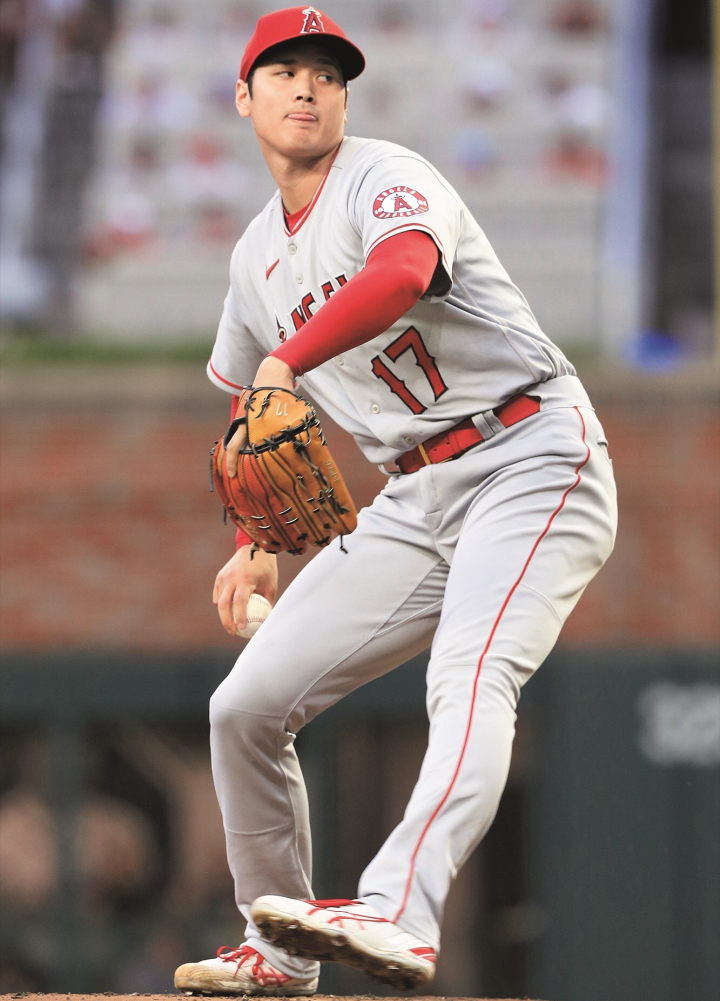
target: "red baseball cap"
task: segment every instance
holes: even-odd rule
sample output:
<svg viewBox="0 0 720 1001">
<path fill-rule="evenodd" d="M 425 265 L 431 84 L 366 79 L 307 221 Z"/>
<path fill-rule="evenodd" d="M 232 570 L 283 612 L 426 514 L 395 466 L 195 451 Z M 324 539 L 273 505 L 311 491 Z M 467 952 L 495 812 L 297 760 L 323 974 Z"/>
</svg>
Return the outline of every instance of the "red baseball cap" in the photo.
<svg viewBox="0 0 720 1001">
<path fill-rule="evenodd" d="M 268 49 L 283 42 L 317 36 L 329 42 L 329 47 L 338 60 L 346 80 L 354 79 L 361 74 L 365 67 L 365 59 L 359 48 L 349 41 L 341 28 L 324 13 L 311 6 L 299 6 L 279 10 L 263 16 L 258 20 L 255 31 L 245 49 L 240 67 L 240 79 L 246 81 L 256 62 Z"/>
</svg>

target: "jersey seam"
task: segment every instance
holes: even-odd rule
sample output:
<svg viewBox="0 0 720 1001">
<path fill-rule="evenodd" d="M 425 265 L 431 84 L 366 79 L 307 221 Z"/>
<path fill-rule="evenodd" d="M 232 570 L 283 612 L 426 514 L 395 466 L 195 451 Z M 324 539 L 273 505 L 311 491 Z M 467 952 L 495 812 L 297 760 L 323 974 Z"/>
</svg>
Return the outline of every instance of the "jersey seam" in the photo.
<svg viewBox="0 0 720 1001">
<path fill-rule="evenodd" d="M 235 383 L 225 378 L 217 371 L 212 363 L 212 359 L 208 363 L 208 367 L 212 375 L 226 385 L 234 389 L 239 389 L 241 390 L 247 387 Z"/>
<path fill-rule="evenodd" d="M 540 382 L 539 374 L 533 370 L 511 341 L 508 335 L 509 331 L 502 319 L 486 316 L 487 322 L 491 322 L 498 328 L 507 344 L 516 356 L 533 380 L 533 382 Z M 465 293 L 472 304 L 479 312 L 483 312 L 463 282 L 455 276 L 453 280 Z"/>
<path fill-rule="evenodd" d="M 373 638 L 388 635 L 396 626 L 405 625 L 417 618 L 442 606 L 444 599 L 443 597 L 434 603 L 416 612 L 399 622 L 395 624 L 386 627 L 384 626 L 380 628 Z"/>
<path fill-rule="evenodd" d="M 298 818 L 295 806 L 295 802 L 290 789 L 290 777 L 287 769 L 284 765 L 282 759 L 282 755 L 278 753 L 278 760 L 285 781 L 286 793 L 289 802 L 293 818 L 294 842 L 295 857 L 294 861 L 304 883 L 307 893 L 312 894 L 311 885 L 303 866 L 302 863 L 299 843 L 300 833 L 302 825 L 298 822 Z M 280 743 L 281 735 L 278 735 L 278 752 L 280 751 Z"/>
<path fill-rule="evenodd" d="M 286 716 L 281 714 L 279 715 L 256 712 L 231 706 L 227 706 L 220 703 L 217 699 L 213 698 L 212 701 L 214 708 L 230 712 L 255 718 L 272 719 L 282 724 L 286 721 Z"/>
<path fill-rule="evenodd" d="M 519 588 L 523 588 L 531 592 L 541 599 L 554 614 L 561 626 L 563 625 L 563 621 L 554 604 L 547 596 L 530 585 L 522 581 L 519 586 Z"/>
<path fill-rule="evenodd" d="M 286 829 L 288 829 L 294 825 L 287 823 L 256 831 L 239 831 L 225 826 L 225 830 L 229 833 L 244 836 L 250 836 L 267 834 L 272 833 Z"/>
<path fill-rule="evenodd" d="M 415 163 L 419 163 L 427 169 L 450 196 L 458 203 L 462 204 L 458 194 L 453 189 L 442 175 L 426 160 L 418 155 L 413 155 L 411 151 L 406 151 L 398 153 L 388 151 L 388 152 L 379 157 L 369 164 L 357 182 L 357 190 L 361 187 L 370 172 L 379 164 L 388 160 L 409 160 Z"/>
<path fill-rule="evenodd" d="M 435 231 L 429 225 L 418 220 L 414 220 L 411 222 L 401 223 L 397 226 L 378 236 L 369 246 L 367 251 L 364 256 L 365 263 L 368 257 L 377 246 L 392 234 L 396 234 L 398 231 L 408 229 L 422 231 L 430 233 L 437 242 L 438 247 L 445 258 L 445 249 L 441 239 Z"/>
<path fill-rule="evenodd" d="M 373 241 L 364 257 L 364 266 L 366 266 L 369 256 L 384 242 L 404 232 L 420 232 L 430 235 L 440 255 L 439 264 L 449 283 L 447 291 L 443 294 L 429 293 L 434 298 L 445 300 L 451 294 L 453 285 L 452 267 L 448 261 L 444 246 L 441 239 L 429 225 L 418 222 L 403 224 L 390 230 Z M 428 294 L 427 291 L 419 298 L 423 301 Z M 437 264 L 433 277 L 433 279 L 437 270 Z"/>
</svg>

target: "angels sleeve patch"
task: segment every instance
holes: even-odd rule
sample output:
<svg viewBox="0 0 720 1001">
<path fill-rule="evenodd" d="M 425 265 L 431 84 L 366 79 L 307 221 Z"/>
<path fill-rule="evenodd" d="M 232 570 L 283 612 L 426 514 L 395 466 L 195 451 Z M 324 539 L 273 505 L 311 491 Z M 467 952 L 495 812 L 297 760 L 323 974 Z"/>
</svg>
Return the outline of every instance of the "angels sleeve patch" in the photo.
<svg viewBox="0 0 720 1001">
<path fill-rule="evenodd" d="M 373 215 L 380 219 L 403 218 L 427 212 L 429 207 L 427 199 L 417 191 L 406 186 L 396 186 L 384 190 L 375 198 L 373 206 Z"/>
</svg>

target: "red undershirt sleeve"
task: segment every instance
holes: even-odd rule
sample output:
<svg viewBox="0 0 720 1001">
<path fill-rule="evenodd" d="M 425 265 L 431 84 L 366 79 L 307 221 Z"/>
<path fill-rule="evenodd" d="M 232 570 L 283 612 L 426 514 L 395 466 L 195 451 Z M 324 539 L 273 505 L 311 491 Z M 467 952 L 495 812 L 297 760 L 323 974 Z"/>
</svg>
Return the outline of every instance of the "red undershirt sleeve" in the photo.
<svg viewBox="0 0 720 1001">
<path fill-rule="evenodd" d="M 431 237 L 422 231 L 412 230 L 386 239 L 371 253 L 364 268 L 331 297 L 304 326 L 270 354 L 288 364 L 296 377 L 361 344 L 384 332 L 411 308 L 429 288 L 438 265 L 439 251 Z"/>
</svg>

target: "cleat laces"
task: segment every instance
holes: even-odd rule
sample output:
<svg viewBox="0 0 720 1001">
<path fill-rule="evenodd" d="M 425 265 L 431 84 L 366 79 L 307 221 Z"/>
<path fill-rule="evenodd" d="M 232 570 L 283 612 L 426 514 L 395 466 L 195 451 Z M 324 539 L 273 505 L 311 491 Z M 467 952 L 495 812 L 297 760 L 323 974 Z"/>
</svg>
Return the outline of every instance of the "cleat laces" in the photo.
<svg viewBox="0 0 720 1001">
<path fill-rule="evenodd" d="M 226 946 L 221 946 L 216 953 L 217 958 L 224 962 L 237 962 L 234 973 L 236 977 L 240 970 L 252 957 L 256 957 L 250 970 L 252 976 L 262 987 L 273 986 L 282 986 L 293 978 L 274 969 L 257 950 L 245 943 L 237 949 Z"/>
</svg>

